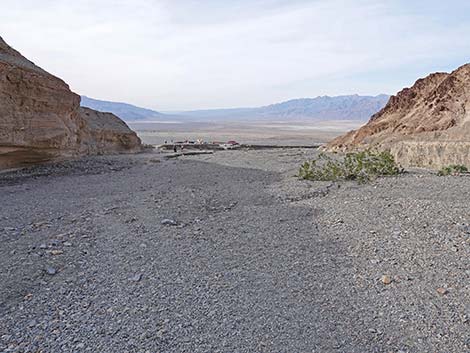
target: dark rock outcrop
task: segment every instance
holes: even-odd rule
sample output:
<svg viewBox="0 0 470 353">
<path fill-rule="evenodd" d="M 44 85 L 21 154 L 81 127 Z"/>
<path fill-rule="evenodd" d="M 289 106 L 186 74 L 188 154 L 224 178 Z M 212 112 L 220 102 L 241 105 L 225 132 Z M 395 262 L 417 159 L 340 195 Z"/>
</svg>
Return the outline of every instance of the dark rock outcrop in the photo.
<svg viewBox="0 0 470 353">
<path fill-rule="evenodd" d="M 436 73 L 417 81 L 413 87 L 404 89 L 395 96 L 391 97 L 387 105 L 378 113 L 373 116 L 368 123 L 361 128 L 339 137 L 332 141 L 325 148 L 329 150 L 346 151 L 368 148 L 383 150 L 389 150 L 403 166 L 438 167 L 451 164 L 461 164 L 470 165 L 470 64 L 466 64 L 450 74 L 446 73 Z"/>
</svg>

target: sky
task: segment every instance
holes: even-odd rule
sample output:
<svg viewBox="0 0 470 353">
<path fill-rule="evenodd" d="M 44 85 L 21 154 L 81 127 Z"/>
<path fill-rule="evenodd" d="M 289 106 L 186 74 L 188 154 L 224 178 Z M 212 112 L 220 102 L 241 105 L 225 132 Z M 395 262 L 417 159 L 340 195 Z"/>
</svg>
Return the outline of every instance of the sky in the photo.
<svg viewBox="0 0 470 353">
<path fill-rule="evenodd" d="M 352 94 L 375 95 L 383 93 L 394 94 L 404 87 L 412 85 L 417 79 L 435 71 L 451 71 L 470 60 L 470 1 L 465 0 L 207 0 L 16 0 L 0 0 L 0 36 L 12 46 L 38 65 L 65 80 L 75 92 L 100 99 L 126 102 L 162 111 L 259 106 L 294 98 Z"/>
</svg>

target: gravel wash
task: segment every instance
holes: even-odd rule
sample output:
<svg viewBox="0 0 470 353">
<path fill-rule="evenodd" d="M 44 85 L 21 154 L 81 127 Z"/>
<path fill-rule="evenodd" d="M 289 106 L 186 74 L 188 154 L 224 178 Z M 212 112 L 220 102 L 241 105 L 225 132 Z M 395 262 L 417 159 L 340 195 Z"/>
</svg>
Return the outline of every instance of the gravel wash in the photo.
<svg viewBox="0 0 470 353">
<path fill-rule="evenodd" d="M 166 160 L 159 152 L 127 156 L 98 157 L 36 167 L 0 174 L 0 352 L 266 352 L 419 353 L 423 352 L 470 353 L 470 177 L 438 177 L 426 171 L 415 171 L 396 177 L 380 179 L 369 184 L 314 182 L 301 181 L 294 177 L 300 163 L 316 155 L 315 150 L 230 151 Z"/>
</svg>

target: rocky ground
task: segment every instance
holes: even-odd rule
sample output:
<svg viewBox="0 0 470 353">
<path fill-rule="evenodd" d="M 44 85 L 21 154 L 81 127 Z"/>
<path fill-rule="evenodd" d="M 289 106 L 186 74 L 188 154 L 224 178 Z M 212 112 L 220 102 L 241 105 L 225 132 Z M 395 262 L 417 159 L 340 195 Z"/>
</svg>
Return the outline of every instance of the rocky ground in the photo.
<svg viewBox="0 0 470 353">
<path fill-rule="evenodd" d="M 158 152 L 129 156 L 99 157 L 0 174 L 0 352 L 360 352 L 470 352 L 470 179 L 466 177 L 441 177 L 417 171 L 396 177 L 382 179 L 366 185 L 304 182 L 293 177 L 299 164 L 317 153 L 312 150 L 271 150 L 265 151 L 230 151 L 166 161 Z"/>
</svg>

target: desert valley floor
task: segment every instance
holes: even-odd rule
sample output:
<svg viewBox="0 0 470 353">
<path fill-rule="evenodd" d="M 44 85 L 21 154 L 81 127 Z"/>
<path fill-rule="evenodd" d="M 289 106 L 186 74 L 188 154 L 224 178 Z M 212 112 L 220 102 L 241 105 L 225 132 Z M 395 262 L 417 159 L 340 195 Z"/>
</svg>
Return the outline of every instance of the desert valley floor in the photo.
<svg viewBox="0 0 470 353">
<path fill-rule="evenodd" d="M 305 182 L 294 177 L 299 164 L 318 153 L 312 149 L 233 151 L 168 160 L 155 151 L 132 156 L 95 157 L 0 174 L 0 352 L 9 352 L 381 352 L 470 352 L 470 177 L 440 177 L 425 171 L 413 171 L 397 177 L 383 178 L 366 185 L 351 183 Z M 384 284 L 381 276 L 389 276 L 391 283 Z"/>
</svg>

